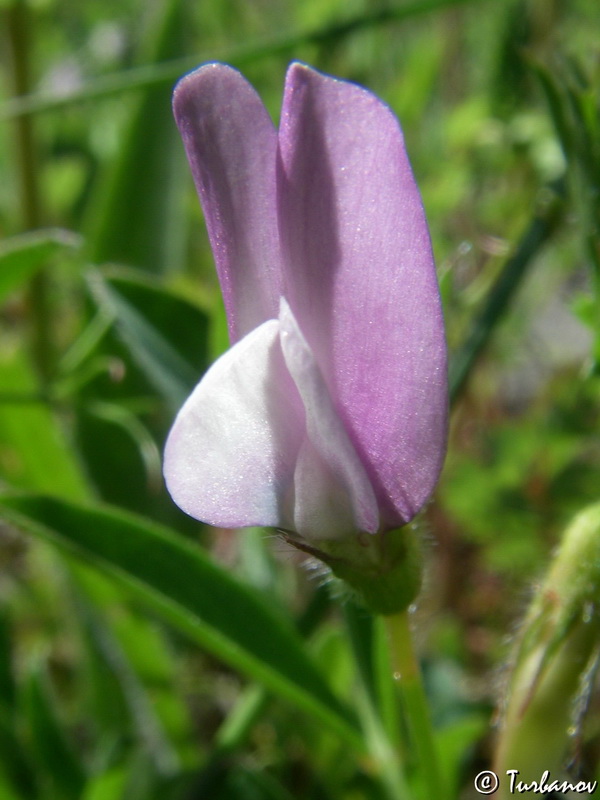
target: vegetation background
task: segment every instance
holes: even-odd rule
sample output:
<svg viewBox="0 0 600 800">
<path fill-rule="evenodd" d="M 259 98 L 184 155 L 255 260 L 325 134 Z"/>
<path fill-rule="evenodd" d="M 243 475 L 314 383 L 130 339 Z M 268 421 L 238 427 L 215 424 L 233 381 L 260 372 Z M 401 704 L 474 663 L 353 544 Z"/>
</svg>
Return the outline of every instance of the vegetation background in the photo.
<svg viewBox="0 0 600 800">
<path fill-rule="evenodd" d="M 263 531 L 214 531 L 184 517 L 166 496 L 161 477 L 161 449 L 174 414 L 207 365 L 228 346 L 223 310 L 201 213 L 169 108 L 176 78 L 203 61 L 221 59 L 242 69 L 277 121 L 286 66 L 294 58 L 366 86 L 390 104 L 400 118 L 430 224 L 442 289 L 451 355 L 452 431 L 446 467 L 434 500 L 416 527 L 428 543 L 428 579 L 414 619 L 450 797 L 472 797 L 472 777 L 490 762 L 495 717 L 512 635 L 565 525 L 579 509 L 598 499 L 600 483 L 600 296 L 600 14 L 596 0 L 204 0 L 89 0 L 2 0 L 0 143 L 0 513 L 0 796 L 5 800 L 127 800 L 393 798 L 421 790 L 385 661 L 385 642 L 379 624 L 315 572 L 303 569 L 297 554 Z M 577 732 L 582 765 L 594 776 L 600 739 L 591 685 L 589 722 Z M 402 753 L 407 790 L 392 776 L 393 751 Z"/>
</svg>

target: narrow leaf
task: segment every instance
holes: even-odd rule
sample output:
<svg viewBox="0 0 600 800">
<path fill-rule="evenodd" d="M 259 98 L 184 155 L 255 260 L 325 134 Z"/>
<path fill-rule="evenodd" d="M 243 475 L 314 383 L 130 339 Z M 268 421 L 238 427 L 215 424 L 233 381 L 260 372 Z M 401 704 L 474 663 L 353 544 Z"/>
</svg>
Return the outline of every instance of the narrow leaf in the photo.
<svg viewBox="0 0 600 800">
<path fill-rule="evenodd" d="M 205 369 L 207 360 L 207 317 L 195 306 L 147 281 L 128 275 L 107 272 L 105 277 L 99 272 L 95 272 L 91 278 L 92 291 L 97 303 L 114 317 L 117 331 L 132 357 L 149 382 L 167 400 L 174 411 L 178 410 Z"/>
<path fill-rule="evenodd" d="M 301 639 L 288 622 L 258 594 L 210 561 L 200 549 L 183 540 L 166 528 L 155 525 L 144 519 L 107 507 L 85 507 L 46 496 L 3 497 L 0 504 L 9 518 L 24 530 L 50 540 L 75 552 L 120 578 L 173 624 L 212 653 L 295 703 L 327 724 L 340 735 L 361 748 L 360 741 L 351 717 L 335 697 L 303 648 Z"/>
<path fill-rule="evenodd" d="M 112 261 L 147 269 L 156 274 L 177 268 L 181 259 L 184 228 L 178 200 L 180 193 L 179 189 L 186 170 L 183 153 L 171 114 L 171 86 L 163 85 L 146 91 L 138 98 L 123 136 L 123 145 L 107 183 L 100 190 L 100 196 L 90 209 L 91 258 L 97 263 Z M 152 53 L 144 55 L 150 62 L 167 60 L 185 51 L 186 5 L 177 0 L 172 0 L 159 6 L 164 17 L 160 20 Z"/>
<path fill-rule="evenodd" d="M 22 353 L 0 355 L 0 477 L 10 485 L 36 492 L 47 492 L 78 499 L 86 497 L 88 492 L 87 485 L 56 416 L 38 393 L 38 387 L 32 370 Z"/>
<path fill-rule="evenodd" d="M 31 232 L 4 240 L 0 245 L 0 302 L 3 302 L 10 293 L 24 285 L 34 273 L 46 264 L 49 259 L 64 250 L 71 250 L 80 246 L 81 238 L 75 234 L 61 229 L 45 229 Z"/>
<path fill-rule="evenodd" d="M 44 773 L 61 797 L 79 800 L 85 780 L 85 775 L 70 746 L 61 722 L 56 713 L 46 678 L 45 673 L 36 669 L 30 679 L 27 689 L 28 712 L 33 746 L 40 771 Z"/>
<path fill-rule="evenodd" d="M 24 748 L 20 736 L 21 732 L 18 728 L 19 719 L 12 719 L 2 711 L 0 715 L 0 797 L 4 800 L 8 800 L 18 796 L 11 794 L 13 790 L 18 793 L 19 800 L 34 796 L 35 788 L 35 773 L 26 748 Z"/>
<path fill-rule="evenodd" d="M 223 61 L 239 68 L 243 65 L 282 54 L 286 55 L 305 45 L 329 43 L 373 27 L 406 20 L 447 8 L 469 4 L 483 4 L 488 0 L 414 0 L 363 12 L 354 17 L 310 30 L 278 33 L 261 40 L 203 53 L 203 61 Z M 185 56 L 153 64 L 148 64 L 90 80 L 81 87 L 67 93 L 38 93 L 12 98 L 0 106 L 0 120 L 57 110 L 82 102 L 109 97 L 128 91 L 174 83 L 181 75 L 195 68 L 199 61 L 198 56 Z"/>
</svg>

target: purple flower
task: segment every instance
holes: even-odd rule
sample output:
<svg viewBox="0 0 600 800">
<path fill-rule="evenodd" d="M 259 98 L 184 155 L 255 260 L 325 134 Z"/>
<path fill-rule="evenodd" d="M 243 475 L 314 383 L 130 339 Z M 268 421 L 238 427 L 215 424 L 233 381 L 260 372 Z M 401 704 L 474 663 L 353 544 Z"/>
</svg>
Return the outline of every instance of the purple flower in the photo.
<svg viewBox="0 0 600 800">
<path fill-rule="evenodd" d="M 446 350 L 440 301 L 426 220 L 396 119 L 387 106 L 363 88 L 321 74 L 296 62 L 287 73 L 280 127 L 277 133 L 257 93 L 236 70 L 221 64 L 207 64 L 181 80 L 174 94 L 174 110 L 203 207 L 226 308 L 232 347 L 207 372 L 178 415 L 165 448 L 165 477 L 174 501 L 191 516 L 221 527 L 276 526 L 312 542 L 342 540 L 361 532 L 376 534 L 404 525 L 423 507 L 438 478 L 445 452 L 447 424 Z"/>
</svg>

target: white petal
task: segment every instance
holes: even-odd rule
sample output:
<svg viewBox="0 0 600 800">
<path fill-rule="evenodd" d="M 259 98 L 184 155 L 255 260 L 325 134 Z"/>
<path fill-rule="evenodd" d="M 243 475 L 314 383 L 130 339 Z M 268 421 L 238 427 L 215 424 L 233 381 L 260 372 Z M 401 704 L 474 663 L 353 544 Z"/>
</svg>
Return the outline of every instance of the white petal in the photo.
<svg viewBox="0 0 600 800">
<path fill-rule="evenodd" d="M 281 343 L 285 362 L 301 397 L 306 415 L 306 439 L 299 454 L 294 479 L 294 528 L 307 539 L 326 539 L 341 538 L 358 531 L 377 532 L 379 525 L 379 512 L 374 492 L 365 470 L 334 407 L 319 367 L 286 301 L 282 300 L 280 309 Z"/>
<path fill-rule="evenodd" d="M 286 302 L 282 299 L 280 319 L 267 321 L 231 348 L 208 371 L 178 415 L 166 445 L 164 470 L 167 486 L 175 502 L 191 516 L 214 525 L 233 527 L 264 525 L 295 531 L 308 540 L 340 539 L 360 531 L 377 532 L 380 523 L 375 494 L 361 462 L 335 410 L 321 371 Z"/>
<path fill-rule="evenodd" d="M 211 524 L 226 527 L 261 525 L 292 527 L 284 507 L 291 491 L 295 465 L 304 430 L 304 412 L 283 360 L 279 339 L 279 322 L 272 319 L 259 326 L 228 351 L 211 367 L 181 410 L 170 433 L 165 450 L 165 480 L 174 500 L 187 514 Z"/>
</svg>

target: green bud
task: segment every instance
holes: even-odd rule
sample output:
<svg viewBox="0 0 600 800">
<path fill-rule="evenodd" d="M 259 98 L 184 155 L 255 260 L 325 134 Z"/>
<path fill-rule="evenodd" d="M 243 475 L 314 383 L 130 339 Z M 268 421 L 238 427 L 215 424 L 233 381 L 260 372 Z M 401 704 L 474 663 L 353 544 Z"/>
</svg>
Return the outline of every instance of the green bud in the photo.
<svg viewBox="0 0 600 800">
<path fill-rule="evenodd" d="M 600 646 L 600 504 L 595 504 L 577 515 L 566 531 L 545 579 L 532 601 L 517 641 L 497 749 L 496 770 L 501 779 L 499 796 L 508 795 L 506 770 L 519 770 L 519 780 L 526 782 L 537 780 L 548 769 L 556 779 L 563 772 L 574 730 L 577 726 L 577 707 Z"/>
</svg>

